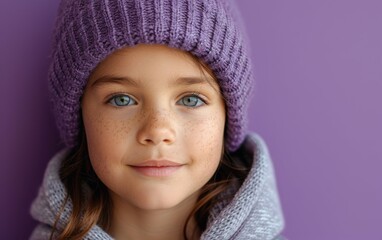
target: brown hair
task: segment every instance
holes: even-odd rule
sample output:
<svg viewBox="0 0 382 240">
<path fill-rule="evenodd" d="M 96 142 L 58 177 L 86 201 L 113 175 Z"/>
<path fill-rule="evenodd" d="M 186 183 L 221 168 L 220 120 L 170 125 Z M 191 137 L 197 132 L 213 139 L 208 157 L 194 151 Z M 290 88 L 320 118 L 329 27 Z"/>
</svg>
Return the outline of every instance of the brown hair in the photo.
<svg viewBox="0 0 382 240">
<path fill-rule="evenodd" d="M 61 164 L 59 175 L 68 193 L 61 209 L 57 216 L 50 239 L 82 239 L 96 223 L 107 232 L 111 226 L 111 217 L 112 202 L 109 196 L 107 188 L 97 176 L 92 168 L 88 154 L 86 137 L 83 125 L 81 125 L 80 134 L 80 143 Z M 240 160 L 238 156 L 240 149 L 234 153 L 229 153 L 223 149 L 220 163 L 217 170 L 208 182 L 202 187 L 200 195 L 196 203 L 194 208 L 189 215 L 184 226 L 183 231 L 184 238 L 188 240 L 187 233 L 187 229 L 191 219 L 195 219 L 197 224 L 198 230 L 202 231 L 206 230 L 209 213 L 211 209 L 218 201 L 231 199 L 233 194 L 221 194 L 229 187 L 234 184 L 241 184 L 245 178 L 250 168 L 250 163 Z M 62 231 L 58 231 L 57 224 L 65 206 L 70 199 L 72 201 L 73 207 L 71 214 L 68 221 Z M 202 73 L 205 71 L 216 80 L 213 73 L 208 67 L 196 57 L 190 54 L 186 53 L 187 55 L 191 56 L 193 60 L 200 68 Z M 208 79 L 205 80 L 210 83 Z"/>
</svg>

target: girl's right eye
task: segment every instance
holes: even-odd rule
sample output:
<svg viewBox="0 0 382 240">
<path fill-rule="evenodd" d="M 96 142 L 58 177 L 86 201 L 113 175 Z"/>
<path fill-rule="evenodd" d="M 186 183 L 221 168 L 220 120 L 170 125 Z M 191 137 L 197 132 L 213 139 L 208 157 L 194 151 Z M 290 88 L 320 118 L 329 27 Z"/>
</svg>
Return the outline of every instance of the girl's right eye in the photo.
<svg viewBox="0 0 382 240">
<path fill-rule="evenodd" d="M 136 103 L 136 101 L 134 99 L 127 95 L 122 95 L 122 94 L 120 95 L 116 95 L 111 98 L 108 102 L 114 106 L 120 107 L 122 106 L 135 105 Z"/>
</svg>

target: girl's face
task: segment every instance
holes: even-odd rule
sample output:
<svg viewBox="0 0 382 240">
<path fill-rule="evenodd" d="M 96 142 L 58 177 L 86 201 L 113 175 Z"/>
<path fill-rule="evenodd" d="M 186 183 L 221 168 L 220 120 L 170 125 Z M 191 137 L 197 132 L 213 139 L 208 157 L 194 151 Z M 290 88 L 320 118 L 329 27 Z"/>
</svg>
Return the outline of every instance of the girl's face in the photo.
<svg viewBox="0 0 382 240">
<path fill-rule="evenodd" d="M 193 58 L 182 51 L 159 45 L 139 45 L 120 50 L 112 54 L 96 68 L 89 80 L 82 99 L 82 112 L 91 163 L 98 177 L 108 188 L 114 203 L 120 203 L 136 208 L 148 210 L 171 208 L 186 202 L 194 203 L 202 186 L 211 178 L 218 166 L 222 154 L 225 117 L 225 105 L 214 79 L 198 65 Z"/>
</svg>

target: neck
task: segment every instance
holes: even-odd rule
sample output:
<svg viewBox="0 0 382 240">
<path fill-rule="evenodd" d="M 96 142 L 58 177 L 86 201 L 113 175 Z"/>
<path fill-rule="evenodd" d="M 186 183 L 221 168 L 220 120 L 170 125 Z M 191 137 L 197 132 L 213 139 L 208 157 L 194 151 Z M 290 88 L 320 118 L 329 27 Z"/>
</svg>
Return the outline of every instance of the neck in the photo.
<svg viewBox="0 0 382 240">
<path fill-rule="evenodd" d="M 119 199 L 113 198 L 113 214 L 111 228 L 109 232 L 115 239 L 164 240 L 183 240 L 184 238 L 183 230 L 189 215 L 195 205 L 196 198 L 192 197 L 173 207 L 168 209 L 160 209 L 150 210 L 137 208 Z M 195 239 L 200 237 L 197 229 L 196 221 L 192 218 L 189 222 L 186 231 L 187 239 Z"/>
</svg>

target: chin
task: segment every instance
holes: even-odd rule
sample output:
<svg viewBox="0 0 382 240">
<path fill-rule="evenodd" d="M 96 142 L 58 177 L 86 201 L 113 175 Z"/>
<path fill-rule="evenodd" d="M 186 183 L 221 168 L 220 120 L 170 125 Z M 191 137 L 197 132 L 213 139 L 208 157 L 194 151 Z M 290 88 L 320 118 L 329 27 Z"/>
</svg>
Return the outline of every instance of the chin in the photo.
<svg viewBox="0 0 382 240">
<path fill-rule="evenodd" d="M 144 196 L 129 200 L 133 200 L 129 203 L 142 210 L 152 211 L 157 210 L 163 210 L 176 208 L 180 207 L 184 207 L 191 208 L 195 205 L 198 195 L 195 193 L 189 196 L 180 196 L 175 193 L 166 193 L 164 197 L 162 194 L 144 194 Z"/>
</svg>

